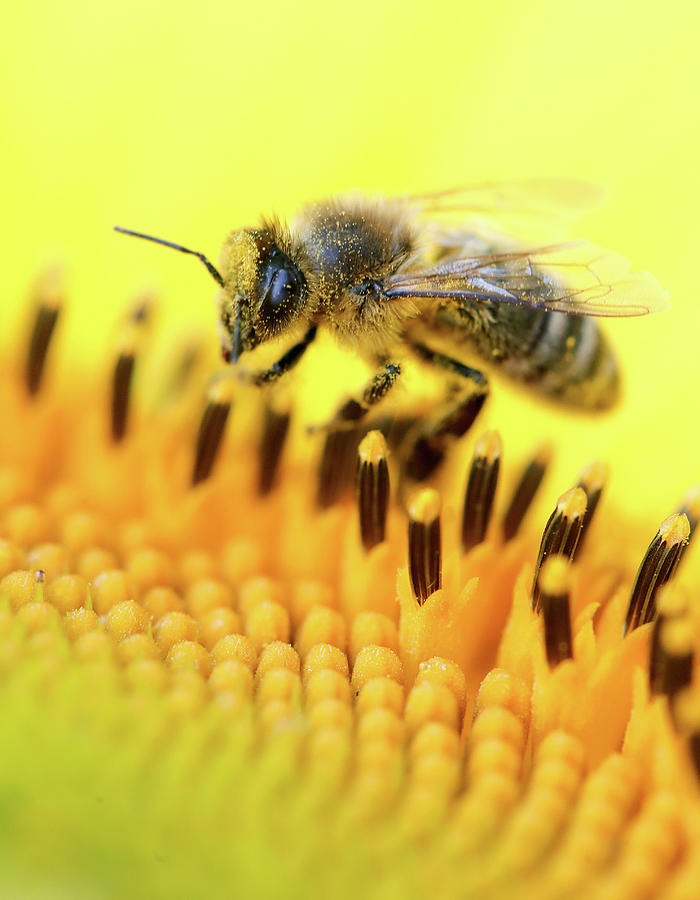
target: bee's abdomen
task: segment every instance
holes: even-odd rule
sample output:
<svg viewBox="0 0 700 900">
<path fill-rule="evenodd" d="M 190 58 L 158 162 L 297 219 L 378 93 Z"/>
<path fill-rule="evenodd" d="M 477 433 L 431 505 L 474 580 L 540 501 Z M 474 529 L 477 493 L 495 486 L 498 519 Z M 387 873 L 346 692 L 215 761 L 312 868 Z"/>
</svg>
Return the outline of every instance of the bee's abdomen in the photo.
<svg viewBox="0 0 700 900">
<path fill-rule="evenodd" d="M 610 407 L 616 402 L 619 392 L 619 372 L 615 355 L 595 319 L 554 312 L 523 310 L 529 314 L 527 323 L 524 321 L 517 347 L 502 360 L 503 370 L 510 376 L 527 383 L 539 392 L 568 405 L 591 409 L 602 409 Z"/>
</svg>

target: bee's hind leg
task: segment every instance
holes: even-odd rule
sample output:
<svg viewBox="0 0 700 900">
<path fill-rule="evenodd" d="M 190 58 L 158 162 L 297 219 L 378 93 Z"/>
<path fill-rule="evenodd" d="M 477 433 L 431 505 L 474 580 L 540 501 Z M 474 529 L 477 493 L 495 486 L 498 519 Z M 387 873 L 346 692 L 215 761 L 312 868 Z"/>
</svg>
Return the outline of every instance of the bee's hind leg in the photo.
<svg viewBox="0 0 700 900">
<path fill-rule="evenodd" d="M 450 439 L 462 437 L 469 429 L 481 410 L 488 395 L 488 381 L 483 373 L 439 352 L 433 350 L 421 343 L 411 342 L 410 347 L 422 361 L 438 367 L 455 376 L 454 388 L 444 406 L 431 422 L 419 425 L 415 431 L 407 437 L 407 442 L 404 473 L 412 481 L 422 481 L 430 477 L 443 461 Z"/>
</svg>

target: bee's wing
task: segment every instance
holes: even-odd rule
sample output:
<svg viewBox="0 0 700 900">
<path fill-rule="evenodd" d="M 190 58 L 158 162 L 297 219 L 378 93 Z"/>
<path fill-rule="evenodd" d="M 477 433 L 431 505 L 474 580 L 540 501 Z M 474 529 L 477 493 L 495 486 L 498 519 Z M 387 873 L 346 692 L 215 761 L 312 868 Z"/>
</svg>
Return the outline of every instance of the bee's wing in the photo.
<svg viewBox="0 0 700 900">
<path fill-rule="evenodd" d="M 629 261 L 619 255 L 585 242 L 574 242 L 524 251 L 502 253 L 458 259 L 427 269 L 397 274 L 384 281 L 384 293 L 389 300 L 405 298 L 468 301 L 489 301 L 515 304 L 579 315 L 621 317 L 644 315 L 665 308 L 668 304 L 667 293 L 649 272 L 631 272 Z"/>
<path fill-rule="evenodd" d="M 494 215 L 511 213 L 545 219 L 572 219 L 599 204 L 602 196 L 602 191 L 589 183 L 575 179 L 557 178 L 536 178 L 499 182 L 491 182 L 454 188 L 432 193 L 410 195 L 406 199 L 409 205 L 417 214 L 434 216 L 446 213 L 480 213 Z"/>
</svg>

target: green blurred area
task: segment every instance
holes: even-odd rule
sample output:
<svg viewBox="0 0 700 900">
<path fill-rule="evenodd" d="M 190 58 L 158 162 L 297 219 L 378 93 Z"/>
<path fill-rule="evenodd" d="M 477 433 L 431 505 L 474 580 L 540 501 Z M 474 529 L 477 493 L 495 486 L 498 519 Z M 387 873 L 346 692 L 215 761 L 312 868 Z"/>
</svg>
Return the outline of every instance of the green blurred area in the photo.
<svg viewBox="0 0 700 900">
<path fill-rule="evenodd" d="M 629 392 L 622 410 L 602 420 L 562 416 L 523 395 L 494 390 L 490 418 L 518 454 L 545 432 L 563 444 L 562 487 L 592 455 L 613 459 L 613 498 L 654 525 L 697 477 L 691 451 L 700 427 L 685 405 L 700 383 L 695 272 L 700 144 L 700 65 L 696 48 L 700 9 L 694 2 L 520 2 L 404 4 L 360 1 L 351 5 L 270 2 L 266 4 L 123 2 L 110 6 L 77 0 L 67 6 L 32 0 L 6 9 L 0 45 L 3 192 L 0 229 L 3 281 L 2 327 L 20 322 L 25 289 L 37 267 L 50 258 L 66 260 L 71 304 L 61 341 L 96 365 L 128 297 L 145 285 L 156 285 L 162 296 L 162 341 L 178 328 L 199 328 L 215 342 L 210 282 L 195 262 L 112 234 L 113 223 L 140 229 L 197 247 L 214 257 L 226 231 L 266 213 L 289 214 L 305 200 L 352 189 L 391 194 L 440 188 L 458 183 L 521 176 L 575 176 L 604 188 L 607 202 L 577 225 L 577 233 L 615 248 L 654 273 L 672 291 L 673 311 L 650 320 L 608 323 L 621 355 Z"/>
</svg>

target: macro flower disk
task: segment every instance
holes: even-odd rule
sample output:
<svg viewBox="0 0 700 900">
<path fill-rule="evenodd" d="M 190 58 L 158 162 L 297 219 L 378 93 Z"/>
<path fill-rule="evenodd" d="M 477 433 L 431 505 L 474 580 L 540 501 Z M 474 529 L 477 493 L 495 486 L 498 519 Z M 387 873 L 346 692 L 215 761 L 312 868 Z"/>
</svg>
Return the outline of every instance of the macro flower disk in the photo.
<svg viewBox="0 0 700 900">
<path fill-rule="evenodd" d="M 694 663 L 700 641 L 693 534 L 700 510 L 692 489 L 653 534 L 606 505 L 607 468 L 581 459 L 578 483 L 551 485 L 546 466 L 557 448 L 513 447 L 514 466 L 493 422 L 484 417 L 454 449 L 445 473 L 404 501 L 395 456 L 379 430 L 346 431 L 340 444 L 296 426 L 295 390 L 289 390 L 289 423 L 270 448 L 268 399 L 202 366 L 172 385 L 132 378 L 84 378 L 79 360 L 60 362 L 67 349 L 58 330 L 39 350 L 18 338 L 5 348 L 0 413 L 9 426 L 0 434 L 0 707 L 9 739 L 2 743 L 3 792 L 11 791 L 13 869 L 17 884 L 38 852 L 42 880 L 135 896 L 191 896 L 195 883 L 214 896 L 230 896 L 224 884 L 262 895 L 333 895 L 512 897 L 693 897 L 700 868 L 700 704 Z M 104 366 L 124 369 L 124 341 L 104 353 Z M 148 350 L 130 337 L 131 374 L 138 372 Z M 321 486 L 331 470 L 340 479 L 332 500 Z M 539 510 L 553 496 L 548 522 Z"/>
</svg>

